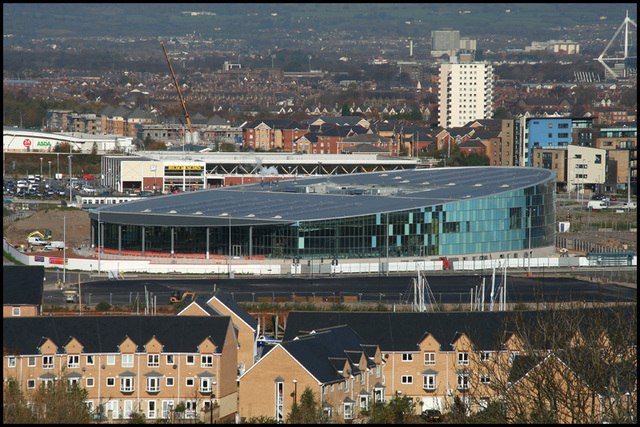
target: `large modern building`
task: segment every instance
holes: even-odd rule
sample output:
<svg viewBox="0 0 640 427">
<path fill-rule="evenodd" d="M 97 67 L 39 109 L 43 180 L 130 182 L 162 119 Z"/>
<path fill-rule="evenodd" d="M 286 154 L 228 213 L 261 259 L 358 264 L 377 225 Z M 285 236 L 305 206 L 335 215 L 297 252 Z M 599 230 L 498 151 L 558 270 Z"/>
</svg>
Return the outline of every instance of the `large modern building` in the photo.
<svg viewBox="0 0 640 427">
<path fill-rule="evenodd" d="M 458 256 L 463 259 L 509 258 L 531 256 L 547 256 L 554 253 L 556 216 L 555 203 L 556 173 L 548 169 L 515 167 L 471 167 L 416 169 L 311 177 L 209 189 L 157 197 L 102 207 L 90 212 L 92 246 L 107 253 L 148 256 L 154 255 L 171 257 L 184 254 L 207 259 L 221 256 L 301 259 L 324 258 L 330 259 L 400 257 Z"/>
<path fill-rule="evenodd" d="M 493 92 L 493 68 L 490 64 L 482 62 L 471 62 L 457 63 L 442 64 L 440 68 L 439 109 L 439 126 L 446 129 L 462 126 L 470 121 L 481 119 L 488 119 L 492 117 Z"/>
</svg>

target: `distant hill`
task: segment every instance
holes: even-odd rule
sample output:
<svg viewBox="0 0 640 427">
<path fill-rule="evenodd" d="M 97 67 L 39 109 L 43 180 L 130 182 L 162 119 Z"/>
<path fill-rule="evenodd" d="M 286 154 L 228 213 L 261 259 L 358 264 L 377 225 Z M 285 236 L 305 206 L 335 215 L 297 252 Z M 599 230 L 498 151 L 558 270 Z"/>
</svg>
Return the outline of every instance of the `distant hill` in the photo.
<svg viewBox="0 0 640 427">
<path fill-rule="evenodd" d="M 428 37 L 431 30 L 448 27 L 459 29 L 467 36 L 497 34 L 517 36 L 543 34 L 549 29 L 608 22 L 617 27 L 624 17 L 627 9 L 634 20 L 637 16 L 637 5 L 633 3 L 455 3 L 451 4 L 411 3 L 197 3 L 110 4 L 105 3 L 4 3 L 3 8 L 3 34 L 27 38 L 107 36 L 122 37 L 177 37 L 195 33 L 200 38 L 240 38 L 250 40 L 267 40 L 271 46 L 284 37 L 309 37 L 324 32 L 346 31 L 359 37 Z"/>
</svg>

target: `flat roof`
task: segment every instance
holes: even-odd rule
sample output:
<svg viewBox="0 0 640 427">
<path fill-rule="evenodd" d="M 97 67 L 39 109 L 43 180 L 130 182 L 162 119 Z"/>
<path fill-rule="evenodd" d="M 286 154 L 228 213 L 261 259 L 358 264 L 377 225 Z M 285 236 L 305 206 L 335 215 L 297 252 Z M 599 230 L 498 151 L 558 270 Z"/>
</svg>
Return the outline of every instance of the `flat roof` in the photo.
<svg viewBox="0 0 640 427">
<path fill-rule="evenodd" d="M 556 178 L 556 173 L 549 169 L 525 167 L 451 167 L 443 168 L 416 169 L 310 177 L 285 180 L 280 180 L 276 177 L 267 177 L 259 184 L 239 185 L 159 196 L 99 208 L 89 213 L 92 219 L 116 224 L 162 226 L 222 226 L 259 225 L 335 219 L 406 210 L 451 203 L 492 196 L 530 187 Z"/>
</svg>

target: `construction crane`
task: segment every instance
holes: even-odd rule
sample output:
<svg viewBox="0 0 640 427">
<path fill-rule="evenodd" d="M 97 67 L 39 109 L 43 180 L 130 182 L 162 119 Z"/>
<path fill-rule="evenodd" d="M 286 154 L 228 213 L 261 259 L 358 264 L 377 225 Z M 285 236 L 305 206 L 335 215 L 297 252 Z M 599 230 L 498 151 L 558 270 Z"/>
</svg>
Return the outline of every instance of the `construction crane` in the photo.
<svg viewBox="0 0 640 427">
<path fill-rule="evenodd" d="M 177 90 L 183 111 L 189 128 L 189 132 L 192 133 L 192 129 L 189 115 L 187 111 L 185 103 L 178 84 L 176 77 L 174 72 L 167 52 L 163 42 L 161 42 L 171 73 L 173 80 Z"/>
</svg>

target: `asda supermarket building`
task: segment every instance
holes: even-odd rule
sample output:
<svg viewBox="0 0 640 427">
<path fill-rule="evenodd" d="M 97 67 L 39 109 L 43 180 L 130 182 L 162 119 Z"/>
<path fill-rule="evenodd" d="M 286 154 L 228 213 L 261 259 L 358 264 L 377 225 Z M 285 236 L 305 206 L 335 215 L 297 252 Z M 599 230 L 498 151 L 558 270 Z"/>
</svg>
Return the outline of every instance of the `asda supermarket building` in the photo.
<svg viewBox="0 0 640 427">
<path fill-rule="evenodd" d="M 394 257 L 452 257 L 460 259 L 516 258 L 530 256 L 549 256 L 555 252 L 555 231 L 556 221 L 555 198 L 556 174 L 552 170 L 523 167 L 465 167 L 417 169 L 312 177 L 282 180 L 273 177 L 257 184 L 240 185 L 160 196 L 100 208 L 90 212 L 92 247 L 105 253 L 133 256 L 183 257 L 217 259 L 233 256 L 244 259 L 283 258 L 311 259 L 316 258 L 334 259 Z"/>
</svg>

